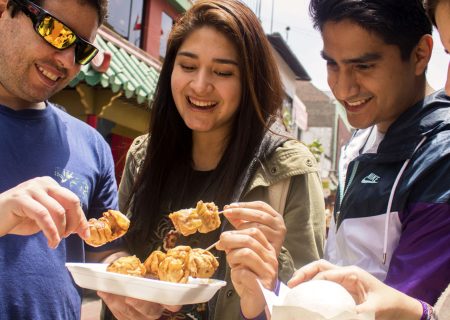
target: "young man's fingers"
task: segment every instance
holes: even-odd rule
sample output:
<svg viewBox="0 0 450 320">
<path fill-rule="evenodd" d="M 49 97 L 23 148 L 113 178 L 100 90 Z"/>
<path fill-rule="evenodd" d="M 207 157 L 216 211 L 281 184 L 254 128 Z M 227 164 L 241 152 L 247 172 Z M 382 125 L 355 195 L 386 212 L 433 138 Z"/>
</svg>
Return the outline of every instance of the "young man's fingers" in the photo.
<svg viewBox="0 0 450 320">
<path fill-rule="evenodd" d="M 293 276 L 288 282 L 288 286 L 291 288 L 305 281 L 310 280 L 320 272 L 331 269 L 336 268 L 336 266 L 327 261 L 322 259 L 317 261 L 312 262 L 304 266 L 295 272 Z"/>
<path fill-rule="evenodd" d="M 366 291 L 364 286 L 361 280 L 359 275 L 350 267 L 340 267 L 323 271 L 317 274 L 313 279 L 324 280 L 332 281 L 337 283 L 344 287 L 352 296 L 357 303 L 362 303 L 365 299 Z"/>
</svg>

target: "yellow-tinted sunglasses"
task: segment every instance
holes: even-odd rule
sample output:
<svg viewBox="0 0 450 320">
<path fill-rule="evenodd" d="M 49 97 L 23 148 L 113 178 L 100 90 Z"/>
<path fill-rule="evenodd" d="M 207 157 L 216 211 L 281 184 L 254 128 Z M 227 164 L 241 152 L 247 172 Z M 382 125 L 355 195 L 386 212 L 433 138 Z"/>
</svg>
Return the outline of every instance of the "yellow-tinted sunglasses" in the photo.
<svg viewBox="0 0 450 320">
<path fill-rule="evenodd" d="M 10 0 L 14 3 L 17 4 L 21 11 L 31 19 L 33 23 L 34 29 L 48 44 L 59 50 L 63 50 L 75 45 L 75 61 L 79 64 L 84 65 L 90 62 L 98 52 L 98 49 L 91 43 L 80 37 L 66 25 L 42 8 L 28 0 Z"/>
</svg>

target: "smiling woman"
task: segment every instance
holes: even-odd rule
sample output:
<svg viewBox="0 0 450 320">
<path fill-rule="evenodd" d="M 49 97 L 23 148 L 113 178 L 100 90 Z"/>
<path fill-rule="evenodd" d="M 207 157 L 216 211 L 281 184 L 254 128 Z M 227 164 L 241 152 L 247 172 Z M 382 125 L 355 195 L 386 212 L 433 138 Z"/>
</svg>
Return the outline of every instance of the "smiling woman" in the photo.
<svg viewBox="0 0 450 320">
<path fill-rule="evenodd" d="M 169 36 L 166 53 L 153 103 L 149 134 L 136 139 L 129 151 L 123 176 L 119 189 L 121 210 L 130 212 L 131 226 L 125 238 L 131 253 L 143 259 L 156 250 L 167 250 L 177 245 L 206 248 L 220 239 L 217 246 L 227 253 L 212 249 L 219 260 L 219 269 L 213 277 L 229 282 L 208 305 L 185 306 L 176 316 L 183 320 L 189 315 L 198 319 L 240 319 L 239 304 L 244 315 L 251 317 L 258 315 L 262 309 L 263 299 L 256 281 L 258 277 L 267 288 L 273 289 L 277 283 L 269 275 L 274 275 L 279 260 L 281 277 L 285 280 L 293 271 L 292 262 L 298 267 L 321 256 L 324 233 L 324 205 L 318 169 L 313 156 L 305 146 L 287 136 L 279 118 L 283 92 L 279 75 L 267 38 L 257 18 L 251 10 L 238 0 L 198 0 L 174 26 Z M 176 233 L 168 215 L 181 209 L 193 207 L 200 200 L 217 203 L 220 210 L 225 206 L 219 228 L 207 233 L 196 233 L 185 237 Z M 286 185 L 285 210 L 276 211 L 269 199 L 270 190 L 277 184 Z M 114 316 L 126 318 L 123 296 L 102 295 Z M 243 290 L 242 278 L 249 282 L 253 290 Z M 143 308 L 137 302 L 134 311 L 141 316 Z M 163 312 L 163 307 L 157 304 L 151 306 L 146 307 Z M 294 261 L 281 249 L 282 244 L 290 251 Z M 257 264 L 248 263 L 247 255 L 255 257 Z M 171 317 L 166 310 L 163 318 Z"/>
<path fill-rule="evenodd" d="M 241 78 L 238 63 L 238 54 L 234 45 L 224 34 L 211 27 L 201 27 L 193 32 L 184 42 L 180 48 L 176 58 L 171 80 L 172 93 L 177 110 L 187 127 L 192 130 L 194 143 L 206 135 L 213 136 L 217 139 L 225 142 L 232 125 L 234 116 L 239 105 L 241 97 Z M 214 169 L 217 165 L 218 159 L 203 157 L 200 153 L 198 159 L 193 158 L 196 169 L 205 171 Z M 221 156 L 221 150 L 217 150 L 217 156 Z"/>
</svg>

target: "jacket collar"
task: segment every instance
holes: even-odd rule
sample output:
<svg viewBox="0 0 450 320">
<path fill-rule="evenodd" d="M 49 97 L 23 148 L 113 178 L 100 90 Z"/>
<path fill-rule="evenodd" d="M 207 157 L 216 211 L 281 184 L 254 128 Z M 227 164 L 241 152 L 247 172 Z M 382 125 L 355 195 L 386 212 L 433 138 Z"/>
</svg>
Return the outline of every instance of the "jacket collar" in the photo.
<svg viewBox="0 0 450 320">
<path fill-rule="evenodd" d="M 440 90 L 426 97 L 411 107 L 400 116 L 389 128 L 383 140 L 380 144 L 375 159 L 389 162 L 403 160 L 410 158 L 414 152 L 415 147 L 424 136 L 428 136 L 444 130 L 450 130 L 450 98 L 446 96 L 444 91 Z M 371 157 L 370 155 L 363 155 L 362 158 Z"/>
</svg>

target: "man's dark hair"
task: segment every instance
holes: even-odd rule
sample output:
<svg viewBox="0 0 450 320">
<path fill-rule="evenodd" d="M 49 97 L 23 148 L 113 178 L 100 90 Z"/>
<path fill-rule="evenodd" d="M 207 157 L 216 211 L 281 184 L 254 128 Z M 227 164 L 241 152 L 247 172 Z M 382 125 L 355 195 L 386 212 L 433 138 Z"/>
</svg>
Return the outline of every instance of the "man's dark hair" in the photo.
<svg viewBox="0 0 450 320">
<path fill-rule="evenodd" d="M 309 9 L 315 28 L 322 31 L 324 24 L 328 22 L 339 22 L 345 20 L 355 23 L 369 32 L 374 33 L 383 39 L 386 44 L 398 46 L 400 50 L 402 59 L 408 59 L 413 49 L 424 35 L 432 33 L 432 25 L 427 17 L 421 0 L 311 0 Z"/>
<path fill-rule="evenodd" d="M 109 0 L 75 0 L 84 5 L 89 5 L 96 9 L 97 12 L 99 25 L 101 25 L 104 21 L 107 15 L 108 3 Z M 29 0 L 32 2 L 40 6 L 42 6 L 45 1 L 46 0 Z M 17 13 L 19 9 L 14 6 L 12 9 L 12 16 L 13 16 Z M 10 1 L 8 3 L 8 8 L 10 7 L 9 6 L 14 4 L 14 2 Z"/>
</svg>

